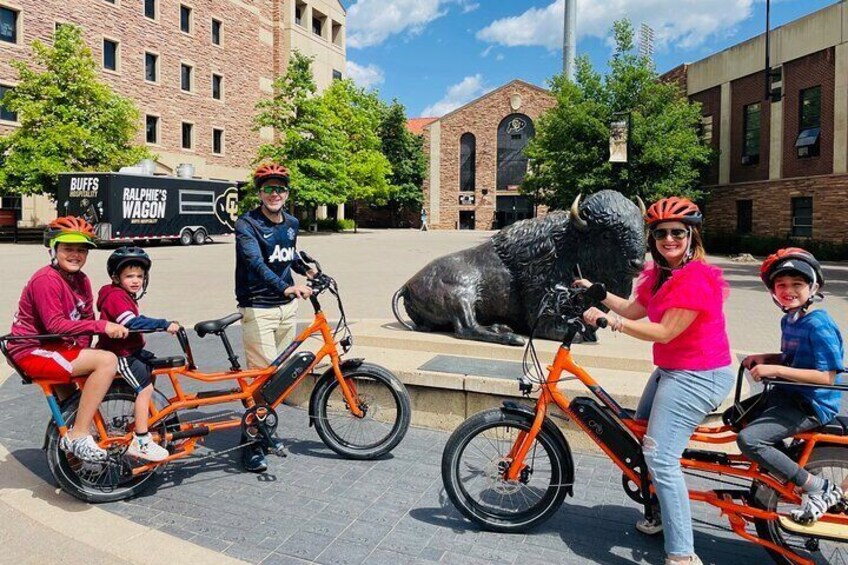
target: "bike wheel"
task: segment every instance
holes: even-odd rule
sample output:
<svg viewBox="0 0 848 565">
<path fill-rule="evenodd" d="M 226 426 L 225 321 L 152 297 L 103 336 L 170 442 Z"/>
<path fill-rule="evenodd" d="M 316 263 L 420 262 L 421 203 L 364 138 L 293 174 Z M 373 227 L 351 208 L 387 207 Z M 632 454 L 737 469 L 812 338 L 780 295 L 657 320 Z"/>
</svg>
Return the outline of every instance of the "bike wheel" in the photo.
<svg viewBox="0 0 848 565">
<path fill-rule="evenodd" d="M 789 549 L 817 564 L 837 564 L 848 563 L 848 547 L 843 543 L 830 540 L 799 535 L 782 530 L 776 521 L 755 520 L 755 525 L 758 536 L 781 547 Z M 848 477 L 848 447 L 834 446 L 815 447 L 805 468 L 813 474 L 840 484 Z M 756 505 L 770 511 L 785 513 L 795 506 L 782 500 L 777 492 L 761 484 L 755 484 L 752 488 L 752 499 Z M 780 565 L 793 565 L 793 562 L 777 552 L 767 549 L 773 560 Z"/>
<path fill-rule="evenodd" d="M 111 450 L 108 459 L 101 463 L 90 463 L 81 461 L 72 455 L 66 453 L 59 448 L 59 429 L 54 425 L 49 428 L 47 442 L 47 454 L 48 466 L 54 478 L 64 491 L 81 500 L 93 503 L 109 502 L 127 499 L 136 496 L 146 488 L 153 477 L 153 471 L 138 475 L 133 475 L 132 470 L 135 460 L 125 455 L 125 448 L 115 448 Z M 109 390 L 99 408 L 99 412 L 110 435 L 122 436 L 126 434 L 134 421 L 134 411 L 135 395 L 119 390 Z M 73 424 L 78 408 L 78 397 L 63 409 L 63 417 L 70 428 Z M 92 425 L 91 432 L 96 441 L 100 439 L 97 431 Z M 164 432 L 164 424 L 150 431 Z"/>
<path fill-rule="evenodd" d="M 509 455 L 520 433 L 529 431 L 533 422 L 495 408 L 472 416 L 453 432 L 446 445 L 442 459 L 442 479 L 449 498 L 460 512 L 469 519 L 487 529 L 499 532 L 519 532 L 528 530 L 549 518 L 559 507 L 567 493 L 568 485 L 563 484 L 565 456 L 559 443 L 549 432 L 542 428 L 530 448 L 525 459 L 526 467 L 518 481 L 506 481 L 502 475 L 511 463 Z"/>
<path fill-rule="evenodd" d="M 351 413 L 336 378 L 326 379 L 321 382 L 315 392 L 317 402 L 315 426 L 320 437 L 328 447 L 340 455 L 353 459 L 374 459 L 391 451 L 404 437 L 410 424 L 411 412 L 409 395 L 404 386 L 396 376 L 386 369 L 369 363 L 363 363 L 357 367 L 344 372 L 344 379 L 354 387 L 359 408 L 365 413 L 363 417 L 356 417 Z"/>
</svg>

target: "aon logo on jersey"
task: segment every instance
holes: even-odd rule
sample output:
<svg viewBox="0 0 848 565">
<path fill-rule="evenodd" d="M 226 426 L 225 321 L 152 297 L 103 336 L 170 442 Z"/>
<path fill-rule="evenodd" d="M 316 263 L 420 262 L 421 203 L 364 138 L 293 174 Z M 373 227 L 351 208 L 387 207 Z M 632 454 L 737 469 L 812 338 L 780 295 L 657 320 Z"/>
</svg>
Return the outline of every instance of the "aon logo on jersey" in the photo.
<svg viewBox="0 0 848 565">
<path fill-rule="evenodd" d="M 294 259 L 295 255 L 295 247 L 281 247 L 280 245 L 276 245 L 274 251 L 270 256 L 268 260 L 269 263 L 280 262 L 290 262 Z"/>
</svg>

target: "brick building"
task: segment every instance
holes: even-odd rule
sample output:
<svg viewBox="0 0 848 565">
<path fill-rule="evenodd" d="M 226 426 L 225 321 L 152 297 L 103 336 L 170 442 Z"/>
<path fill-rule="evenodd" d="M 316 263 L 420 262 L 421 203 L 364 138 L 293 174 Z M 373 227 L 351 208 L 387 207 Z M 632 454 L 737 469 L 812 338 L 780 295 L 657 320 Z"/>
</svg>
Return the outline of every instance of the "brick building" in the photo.
<svg viewBox="0 0 848 565">
<path fill-rule="evenodd" d="M 500 228 L 522 219 L 533 217 L 536 213 L 530 200 L 517 191 L 527 171 L 527 160 L 522 151 L 535 132 L 534 122 L 542 113 L 555 105 L 554 97 L 547 90 L 519 80 L 515 80 L 439 118 L 418 118 L 411 120 L 408 125 L 412 131 L 423 133 L 425 140 L 424 150 L 429 160 L 429 169 L 424 185 L 425 208 L 429 226 L 436 229 L 487 229 Z"/>
<path fill-rule="evenodd" d="M 684 86 L 690 99 L 702 103 L 703 134 L 715 150 L 717 158 L 703 179 L 709 194 L 707 203 L 708 227 L 716 232 L 785 237 L 807 237 L 835 242 L 848 242 L 848 224 L 840 214 L 848 202 L 848 23 L 848 6 L 844 0 L 770 32 L 770 96 L 766 98 L 765 38 L 763 34 L 692 64 L 682 65 L 666 74 L 664 79 L 677 81 Z"/>
<path fill-rule="evenodd" d="M 16 116 L 2 107 L 2 95 L 15 85 L 17 74 L 8 63 L 13 59 L 30 60 L 32 40 L 51 41 L 55 27 L 64 23 L 78 24 L 102 71 L 101 78 L 119 93 L 132 99 L 141 113 L 137 143 L 147 145 L 157 156 L 158 172 L 171 174 L 181 162 L 192 164 L 198 177 L 244 180 L 260 143 L 274 138 L 268 129 L 257 132 L 251 128 L 257 102 L 270 94 L 274 77 L 284 72 L 293 49 L 314 57 L 313 70 L 319 90 L 345 74 L 345 9 L 338 0 L 74 0 L 0 0 L 0 136 L 17 126 Z M 24 198 L 22 214 L 23 224 L 43 224 L 56 214 L 47 198 Z"/>
</svg>

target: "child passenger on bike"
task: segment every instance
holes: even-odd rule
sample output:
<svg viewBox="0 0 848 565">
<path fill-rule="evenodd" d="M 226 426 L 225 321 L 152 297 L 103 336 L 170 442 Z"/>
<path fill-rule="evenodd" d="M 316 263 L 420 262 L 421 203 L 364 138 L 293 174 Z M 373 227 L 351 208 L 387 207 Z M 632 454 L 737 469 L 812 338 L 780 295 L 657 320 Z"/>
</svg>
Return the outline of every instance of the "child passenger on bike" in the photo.
<svg viewBox="0 0 848 565">
<path fill-rule="evenodd" d="M 839 373 L 844 371 L 844 345 L 838 326 L 823 308 L 808 312 L 812 304 L 824 298 L 819 292 L 825 282 L 820 265 L 813 255 L 801 248 L 785 248 L 769 256 L 761 265 L 761 278 L 771 294 L 774 301 L 785 313 L 781 321 L 781 352 L 748 356 L 743 363 L 756 381 L 766 378 L 775 378 L 803 383 L 830 385 L 837 381 Z M 802 491 L 802 505 L 790 513 L 794 520 L 804 525 L 814 522 L 841 499 L 842 493 L 839 485 L 809 473 L 774 445 L 782 440 L 831 422 L 839 411 L 841 395 L 840 391 L 807 387 L 777 386 L 770 391 L 759 415 L 738 434 L 737 442 L 742 453 L 771 472 L 797 485 Z"/>
<path fill-rule="evenodd" d="M 165 330 L 173 335 L 180 330 L 180 325 L 176 322 L 142 316 L 139 311 L 138 300 L 145 294 L 149 280 L 149 272 L 152 262 L 147 253 L 139 247 L 120 247 L 113 252 L 107 262 L 107 272 L 113 282 L 99 289 L 97 305 L 102 320 L 119 324 L 130 330 Z M 137 393 L 135 404 L 135 430 L 127 454 L 144 460 L 156 462 L 166 459 L 170 453 L 165 449 L 151 440 L 148 429 L 149 408 L 154 388 L 151 381 L 151 368 L 147 361 L 155 356 L 144 348 L 145 343 L 141 333 L 133 333 L 124 339 L 100 338 L 97 348 L 113 352 L 118 357 L 117 372 Z"/>
<path fill-rule="evenodd" d="M 91 225 L 81 218 L 67 216 L 56 219 L 47 226 L 43 240 L 50 251 L 51 264 L 36 271 L 23 289 L 11 330 L 13 337 L 44 334 L 64 334 L 64 337 L 51 340 L 21 340 L 10 342 L 8 349 L 13 360 L 31 379 L 45 378 L 71 381 L 71 377 L 87 377 L 82 392 L 74 424 L 61 439 L 59 444 L 61 449 L 86 462 L 98 462 L 107 460 L 107 452 L 99 446 L 89 432 L 95 412 L 110 386 L 116 373 L 117 359 L 113 353 L 90 348 L 92 334 L 103 334 L 118 340 L 128 334 L 126 327 L 104 320 L 95 320 L 90 280 L 82 271 L 87 259 L 90 248 L 95 247 L 95 234 Z"/>
</svg>

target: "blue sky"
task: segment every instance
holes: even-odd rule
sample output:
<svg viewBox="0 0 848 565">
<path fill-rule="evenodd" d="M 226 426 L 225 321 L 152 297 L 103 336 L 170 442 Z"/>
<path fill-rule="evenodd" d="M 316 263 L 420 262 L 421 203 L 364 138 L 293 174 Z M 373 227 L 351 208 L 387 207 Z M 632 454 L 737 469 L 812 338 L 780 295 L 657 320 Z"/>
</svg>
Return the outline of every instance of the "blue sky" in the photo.
<svg viewBox="0 0 848 565">
<path fill-rule="evenodd" d="M 562 69 L 561 53 L 563 0 L 342 0 L 348 12 L 347 49 L 348 75 L 361 85 L 378 89 L 385 100 L 397 99 L 407 107 L 408 116 L 441 115 L 517 77 L 541 86 Z M 660 73 L 684 62 L 693 62 L 765 31 L 765 0 L 578 0 L 578 53 L 588 54 L 596 68 L 603 69 L 611 51 L 609 32 L 612 21 L 628 16 L 637 28 L 643 22 L 653 27 L 655 35 L 655 62 Z M 837 2 L 834 0 L 771 0 L 771 28 L 776 27 Z"/>
</svg>

